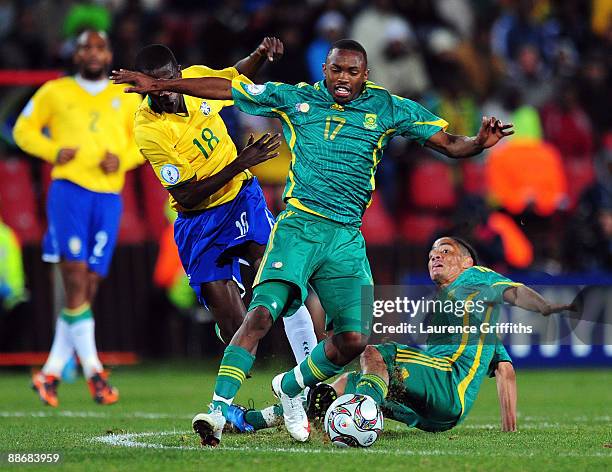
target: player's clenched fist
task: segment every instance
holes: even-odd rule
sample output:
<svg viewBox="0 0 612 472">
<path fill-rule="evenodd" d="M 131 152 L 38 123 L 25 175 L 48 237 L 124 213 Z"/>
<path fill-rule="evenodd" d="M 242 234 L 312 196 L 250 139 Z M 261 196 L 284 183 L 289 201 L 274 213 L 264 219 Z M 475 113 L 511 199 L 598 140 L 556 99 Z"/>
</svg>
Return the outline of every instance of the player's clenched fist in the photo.
<svg viewBox="0 0 612 472">
<path fill-rule="evenodd" d="M 279 148 L 281 141 L 280 134 L 271 135 L 270 133 L 266 133 L 255 142 L 253 135 L 251 135 L 246 146 L 236 159 L 236 163 L 243 169 L 247 169 L 261 163 L 280 155 L 275 151 Z"/>
<path fill-rule="evenodd" d="M 79 148 L 63 148 L 58 151 L 56 158 L 56 164 L 58 165 L 62 165 L 67 163 L 72 160 L 75 156 L 78 149 Z"/>
</svg>

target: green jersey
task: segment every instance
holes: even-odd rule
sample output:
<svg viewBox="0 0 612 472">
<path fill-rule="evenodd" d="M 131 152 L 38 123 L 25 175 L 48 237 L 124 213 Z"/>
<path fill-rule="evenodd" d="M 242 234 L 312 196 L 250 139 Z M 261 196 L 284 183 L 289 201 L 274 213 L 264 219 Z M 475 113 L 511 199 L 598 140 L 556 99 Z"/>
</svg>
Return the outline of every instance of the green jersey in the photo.
<svg viewBox="0 0 612 472">
<path fill-rule="evenodd" d="M 385 148 L 393 136 L 400 135 L 423 144 L 434 134 L 448 126 L 446 122 L 411 100 L 393 95 L 383 88 L 367 81 L 362 93 L 355 99 L 344 105 L 337 104 L 322 81 L 312 85 L 305 83 L 294 85 L 272 82 L 257 86 L 239 77 L 232 81 L 232 92 L 235 105 L 248 114 L 280 118 L 292 158 L 283 199 L 299 209 L 342 223 L 359 226 L 364 212 L 369 204 L 375 185 L 374 175 Z"/>
<path fill-rule="evenodd" d="M 466 270 L 437 296 L 442 305 L 436 307 L 429 326 L 433 333 L 429 335 L 426 351 L 430 355 L 445 359 L 452 365 L 453 370 L 458 376 L 458 393 L 463 415 L 468 412 L 475 399 L 484 376 L 491 375 L 495 365 L 499 362 L 510 358 L 500 342 L 495 327 L 499 319 L 500 308 L 503 303 L 503 292 L 510 287 L 521 285 L 485 267 L 475 266 Z"/>
</svg>

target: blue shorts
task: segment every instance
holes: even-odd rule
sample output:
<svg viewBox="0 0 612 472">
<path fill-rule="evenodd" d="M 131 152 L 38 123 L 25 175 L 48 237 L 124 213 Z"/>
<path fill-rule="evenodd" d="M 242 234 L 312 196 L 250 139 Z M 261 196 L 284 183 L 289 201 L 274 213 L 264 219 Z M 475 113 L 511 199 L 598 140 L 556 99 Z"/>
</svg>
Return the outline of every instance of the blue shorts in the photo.
<svg viewBox="0 0 612 472">
<path fill-rule="evenodd" d="M 86 261 L 90 270 L 104 277 L 108 272 L 118 233 L 122 208 L 121 196 L 117 194 L 93 192 L 66 180 L 53 180 L 50 186 L 47 198 L 47 209 L 48 229 L 43 240 L 43 260 L 49 262 L 57 262 L 61 260 L 76 261 Z"/>
<path fill-rule="evenodd" d="M 263 193 L 256 178 L 244 182 L 242 188 L 234 200 L 208 210 L 179 213 L 174 225 L 174 235 L 182 264 L 200 303 L 206 304 L 201 293 L 201 283 L 219 280 L 234 280 L 241 288 L 240 265 L 240 258 L 235 249 L 246 242 L 253 242 L 266 246 L 275 219 L 267 207 Z"/>
</svg>

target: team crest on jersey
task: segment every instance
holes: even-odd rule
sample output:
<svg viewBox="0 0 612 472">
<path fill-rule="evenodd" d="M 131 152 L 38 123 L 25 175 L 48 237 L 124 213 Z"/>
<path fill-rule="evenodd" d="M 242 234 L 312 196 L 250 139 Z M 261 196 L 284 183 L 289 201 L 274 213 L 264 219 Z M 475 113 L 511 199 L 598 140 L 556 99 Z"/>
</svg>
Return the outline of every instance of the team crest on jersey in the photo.
<svg viewBox="0 0 612 472">
<path fill-rule="evenodd" d="M 160 174 L 163 180 L 170 184 L 175 184 L 179 181 L 180 177 L 180 173 L 178 169 L 175 165 L 169 164 L 165 164 L 161 169 Z"/>
<path fill-rule="evenodd" d="M 296 111 L 304 113 L 307 113 L 310 109 L 310 105 L 307 103 L 297 103 L 295 107 Z"/>
<path fill-rule="evenodd" d="M 363 125 L 367 129 L 373 130 L 377 128 L 377 115 L 375 114 L 365 114 Z"/>
<path fill-rule="evenodd" d="M 410 375 L 409 371 L 405 368 L 402 368 L 401 373 L 402 380 L 406 380 Z"/>
<path fill-rule="evenodd" d="M 118 98 L 114 98 L 111 103 L 112 108 L 117 109 L 119 109 L 121 104 L 121 100 Z"/>
<path fill-rule="evenodd" d="M 266 87 L 266 85 L 258 84 L 247 84 L 246 86 L 246 90 L 252 95 L 258 95 L 264 92 Z"/>
<path fill-rule="evenodd" d="M 206 116 L 208 116 L 211 112 L 211 108 L 206 101 L 203 101 L 200 106 L 200 111 Z"/>
</svg>

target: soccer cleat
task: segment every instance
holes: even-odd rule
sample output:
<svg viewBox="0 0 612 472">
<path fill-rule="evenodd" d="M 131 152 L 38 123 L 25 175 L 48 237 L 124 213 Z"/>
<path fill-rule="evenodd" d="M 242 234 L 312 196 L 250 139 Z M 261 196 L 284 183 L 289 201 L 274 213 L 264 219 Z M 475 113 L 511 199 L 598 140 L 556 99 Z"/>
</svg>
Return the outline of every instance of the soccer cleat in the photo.
<svg viewBox="0 0 612 472">
<path fill-rule="evenodd" d="M 202 445 L 205 446 L 215 447 L 219 444 L 226 420 L 221 411 L 220 406 L 209 413 L 202 413 L 198 414 L 193 418 L 192 423 L 193 430 L 200 436 Z"/>
<path fill-rule="evenodd" d="M 337 398 L 337 393 L 331 385 L 325 383 L 321 383 L 309 390 L 306 412 L 308 417 L 311 421 L 317 419 L 322 421 L 324 418 L 326 413 L 330 406 Z"/>
<path fill-rule="evenodd" d="M 285 425 L 291 437 L 298 441 L 303 442 L 309 438 L 310 431 L 310 427 L 302 401 L 302 396 L 291 397 L 282 391 L 281 383 L 284 374 L 279 374 L 272 380 L 272 389 L 274 393 L 281 402 L 283 409 L 283 414 Z"/>
<path fill-rule="evenodd" d="M 59 378 L 52 375 L 46 375 L 42 372 L 38 372 L 32 376 L 32 389 L 36 391 L 43 403 L 52 407 L 57 407 L 59 403 L 57 395 L 57 388 L 59 384 Z"/>
<path fill-rule="evenodd" d="M 250 433 L 255 431 L 254 427 L 246 421 L 245 416 L 246 412 L 250 410 L 242 406 L 237 404 L 233 404 L 228 407 L 226 414 L 226 418 L 227 422 L 226 427 L 229 431 L 236 433 Z"/>
<path fill-rule="evenodd" d="M 95 402 L 102 405 L 108 405 L 116 403 L 119 399 L 119 393 L 117 389 L 111 386 L 108 382 L 108 372 L 100 372 L 95 374 L 87 381 L 91 395 Z"/>
</svg>

